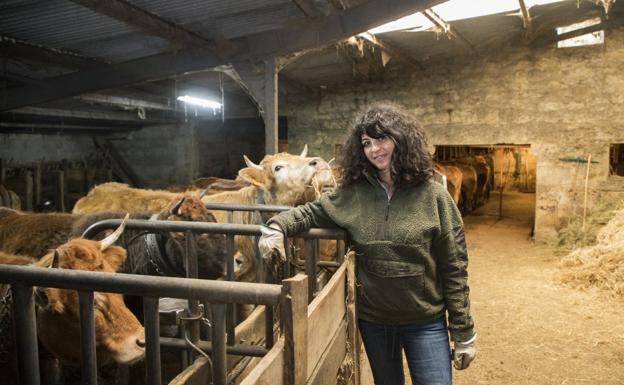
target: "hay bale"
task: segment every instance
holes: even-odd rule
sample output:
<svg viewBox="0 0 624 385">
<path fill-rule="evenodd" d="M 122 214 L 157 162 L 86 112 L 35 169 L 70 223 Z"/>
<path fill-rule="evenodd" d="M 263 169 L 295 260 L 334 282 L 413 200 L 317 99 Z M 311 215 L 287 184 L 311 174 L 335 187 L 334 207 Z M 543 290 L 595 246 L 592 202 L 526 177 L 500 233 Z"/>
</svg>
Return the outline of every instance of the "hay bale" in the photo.
<svg viewBox="0 0 624 385">
<path fill-rule="evenodd" d="M 605 196 L 593 207 L 586 218 L 584 229 L 581 216 L 577 216 L 570 219 L 567 225 L 558 231 L 557 255 L 566 255 L 572 251 L 581 248 L 597 244 L 597 234 L 613 217 L 615 212 L 619 209 L 624 208 L 624 201 L 616 198 L 609 198 Z"/>
<path fill-rule="evenodd" d="M 559 283 L 567 286 L 585 290 L 595 287 L 608 293 L 612 296 L 622 298 L 624 297 L 624 209 L 618 209 L 611 220 L 596 233 L 596 244 L 575 250 L 562 259 L 560 263 L 560 270 L 556 278 Z"/>
</svg>

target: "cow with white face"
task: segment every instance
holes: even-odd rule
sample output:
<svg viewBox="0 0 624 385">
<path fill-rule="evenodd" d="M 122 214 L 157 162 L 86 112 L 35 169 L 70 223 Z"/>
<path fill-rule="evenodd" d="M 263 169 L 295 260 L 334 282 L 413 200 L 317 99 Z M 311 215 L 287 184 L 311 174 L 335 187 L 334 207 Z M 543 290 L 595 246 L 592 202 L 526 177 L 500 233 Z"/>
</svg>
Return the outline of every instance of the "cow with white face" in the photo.
<svg viewBox="0 0 624 385">
<path fill-rule="evenodd" d="M 251 184 L 237 191 L 229 191 L 203 197 L 202 200 L 207 203 L 260 204 L 296 206 L 316 199 L 325 188 L 335 187 L 336 183 L 332 172 L 329 163 L 318 157 L 307 157 L 307 145 L 300 155 L 296 155 L 285 153 L 266 155 L 259 164 L 255 164 L 248 158 L 244 156 L 247 167 L 240 170 L 237 177 Z M 236 259 L 238 268 L 235 272 L 236 279 L 242 281 L 254 281 L 256 277 L 254 261 L 254 248 L 253 239 L 247 236 L 235 236 L 237 254 Z M 264 223 L 264 220 L 252 212 L 234 212 L 233 223 L 252 224 Z M 213 213 L 219 222 L 227 222 L 227 212 L 214 210 Z"/>
</svg>

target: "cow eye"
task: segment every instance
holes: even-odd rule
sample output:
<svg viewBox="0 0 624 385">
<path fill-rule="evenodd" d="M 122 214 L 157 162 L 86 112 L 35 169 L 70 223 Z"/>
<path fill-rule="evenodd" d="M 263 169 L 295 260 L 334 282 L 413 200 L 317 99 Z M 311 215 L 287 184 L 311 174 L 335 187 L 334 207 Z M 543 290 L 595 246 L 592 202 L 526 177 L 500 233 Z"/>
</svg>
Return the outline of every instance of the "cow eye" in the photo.
<svg viewBox="0 0 624 385">
<path fill-rule="evenodd" d="M 277 172 L 283 168 L 283 166 L 279 165 L 278 165 L 274 167 L 274 171 Z"/>
<path fill-rule="evenodd" d="M 312 166 L 317 166 L 318 163 L 317 160 L 314 160 L 310 162 L 309 165 Z"/>
</svg>

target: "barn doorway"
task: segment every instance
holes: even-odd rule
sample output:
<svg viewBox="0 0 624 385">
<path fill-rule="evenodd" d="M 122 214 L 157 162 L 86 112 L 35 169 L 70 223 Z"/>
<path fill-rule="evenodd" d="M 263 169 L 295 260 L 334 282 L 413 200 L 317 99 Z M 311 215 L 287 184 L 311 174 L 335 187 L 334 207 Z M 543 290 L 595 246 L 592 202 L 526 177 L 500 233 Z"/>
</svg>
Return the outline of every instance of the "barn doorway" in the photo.
<svg viewBox="0 0 624 385">
<path fill-rule="evenodd" d="M 489 144 L 485 145 L 435 145 L 434 159 L 438 164 L 455 166 L 461 169 L 464 180 L 468 180 L 468 187 L 462 184 L 459 206 L 463 216 L 496 218 L 512 218 L 526 223 L 528 230 L 532 231 L 535 219 L 536 157 L 532 152 L 529 144 Z M 474 186 L 469 183 L 473 178 L 477 178 Z M 474 187 L 474 194 L 466 190 Z"/>
</svg>

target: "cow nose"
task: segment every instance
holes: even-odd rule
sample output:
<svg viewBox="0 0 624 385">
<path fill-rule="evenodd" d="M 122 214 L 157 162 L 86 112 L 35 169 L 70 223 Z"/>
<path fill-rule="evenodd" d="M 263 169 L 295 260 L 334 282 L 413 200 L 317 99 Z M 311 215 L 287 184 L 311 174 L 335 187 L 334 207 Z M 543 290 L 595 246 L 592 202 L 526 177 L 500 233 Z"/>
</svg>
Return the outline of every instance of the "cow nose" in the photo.
<svg viewBox="0 0 624 385">
<path fill-rule="evenodd" d="M 136 343 L 139 347 L 144 348 L 145 346 L 145 341 L 146 340 L 142 339 L 137 338 L 136 341 Z"/>
</svg>

